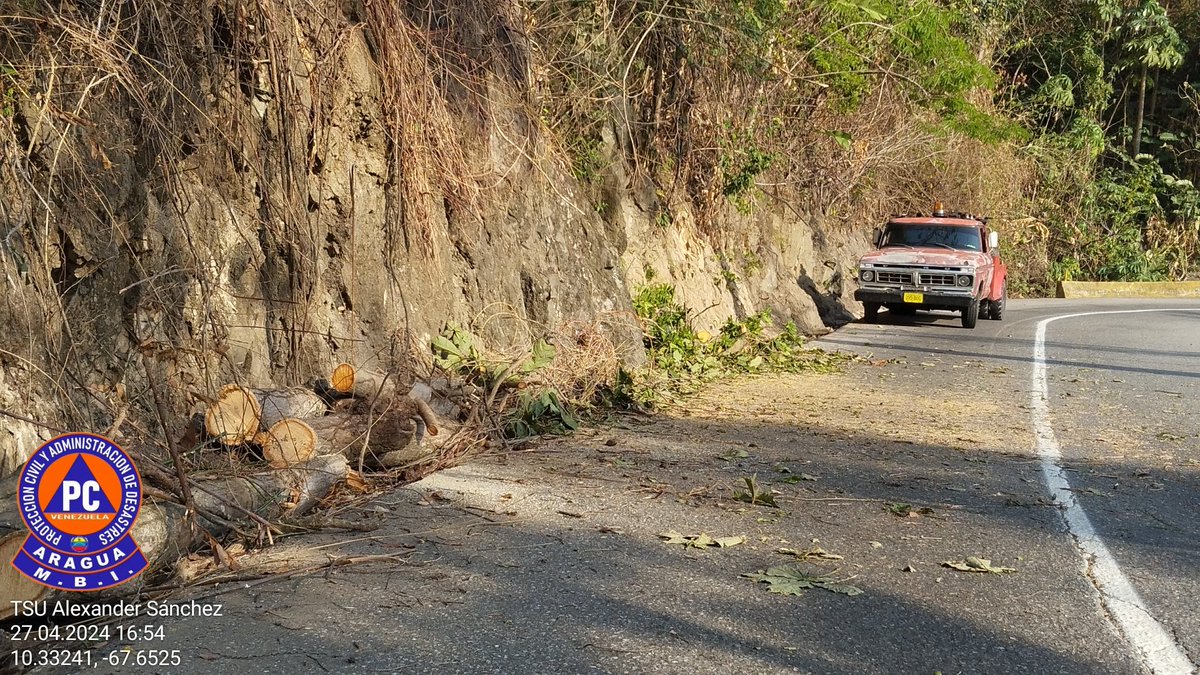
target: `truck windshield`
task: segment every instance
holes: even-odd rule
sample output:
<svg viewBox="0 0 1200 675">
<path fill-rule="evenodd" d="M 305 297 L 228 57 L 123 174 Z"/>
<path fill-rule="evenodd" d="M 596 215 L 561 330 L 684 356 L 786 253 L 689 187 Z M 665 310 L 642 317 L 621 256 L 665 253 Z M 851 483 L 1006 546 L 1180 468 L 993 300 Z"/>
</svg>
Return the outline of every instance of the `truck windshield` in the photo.
<svg viewBox="0 0 1200 675">
<path fill-rule="evenodd" d="M 976 251 L 982 251 L 980 230 L 970 227 L 915 224 L 899 224 L 893 223 L 888 225 L 882 246 L 937 247 Z"/>
</svg>

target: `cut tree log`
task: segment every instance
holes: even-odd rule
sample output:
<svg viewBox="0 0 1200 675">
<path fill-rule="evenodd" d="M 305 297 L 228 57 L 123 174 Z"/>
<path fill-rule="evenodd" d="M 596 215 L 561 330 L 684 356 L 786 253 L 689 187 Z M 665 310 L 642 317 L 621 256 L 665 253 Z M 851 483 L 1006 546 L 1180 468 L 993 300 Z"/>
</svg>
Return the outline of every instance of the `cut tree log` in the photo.
<svg viewBox="0 0 1200 675">
<path fill-rule="evenodd" d="M 366 400 L 353 401 L 345 410 L 327 416 L 302 420 L 316 433 L 316 455 L 338 454 L 349 458 L 354 467 L 361 457 L 366 466 L 387 468 L 406 465 L 428 455 L 429 451 L 420 444 L 426 434 L 435 435 L 439 432 L 437 417 L 425 401 L 402 396 L 376 403 L 374 413 Z"/>
<path fill-rule="evenodd" d="M 5 605 L 0 607 L 0 620 L 7 618 L 13 614 L 12 601 L 25 600 L 39 600 L 50 592 L 49 588 L 40 584 L 35 584 L 22 575 L 10 564 L 24 542 L 28 533 L 26 530 L 10 531 L 0 539 L 0 589 L 0 601 Z"/>
<path fill-rule="evenodd" d="M 252 389 L 249 391 L 257 398 L 261 411 L 260 430 L 267 430 L 285 418 L 303 418 L 321 416 L 329 410 L 324 398 L 310 389 L 302 387 L 293 387 L 280 390 Z"/>
<path fill-rule="evenodd" d="M 328 383 L 319 380 L 316 389 L 323 385 L 336 395 L 373 401 L 393 398 L 397 394 L 398 380 L 397 375 L 364 369 L 357 369 L 349 364 L 342 363 L 335 368 Z"/>
<path fill-rule="evenodd" d="M 255 475 L 206 479 L 193 482 L 192 493 L 204 528 L 214 537 L 221 537 L 229 531 L 228 523 L 246 523 L 245 510 L 269 520 L 299 517 L 310 510 L 349 474 L 348 460 L 340 455 L 330 455 L 284 470 L 274 470 Z M 89 600 L 99 601 L 137 592 L 148 576 L 169 566 L 207 541 L 180 504 L 146 500 L 132 528 L 132 536 L 150 563 L 147 572 L 138 580 L 87 596 Z M 14 610 L 7 600 L 61 597 L 67 592 L 53 591 L 20 575 L 7 563 L 28 534 L 17 510 L 16 479 L 0 482 L 0 555 L 7 555 L 0 576 L 0 620 L 9 618 Z M 213 514 L 217 519 L 208 519 L 204 514 Z"/>
<path fill-rule="evenodd" d="M 355 368 L 351 365 L 347 363 L 339 363 L 332 372 L 330 383 L 333 389 L 340 393 L 347 394 L 352 391 L 355 380 Z"/>
<path fill-rule="evenodd" d="M 267 432 L 262 432 L 256 437 L 262 447 L 264 459 L 274 468 L 285 468 L 308 462 L 316 453 L 317 437 L 315 431 L 310 425 L 299 419 L 289 418 L 276 422 Z"/>
<path fill-rule="evenodd" d="M 256 397 L 250 390 L 235 384 L 229 384 L 221 389 L 215 401 L 209 405 L 205 413 L 205 430 L 208 436 L 219 440 L 223 445 L 230 446 L 240 445 L 252 439 L 260 429 L 262 410 Z"/>
</svg>

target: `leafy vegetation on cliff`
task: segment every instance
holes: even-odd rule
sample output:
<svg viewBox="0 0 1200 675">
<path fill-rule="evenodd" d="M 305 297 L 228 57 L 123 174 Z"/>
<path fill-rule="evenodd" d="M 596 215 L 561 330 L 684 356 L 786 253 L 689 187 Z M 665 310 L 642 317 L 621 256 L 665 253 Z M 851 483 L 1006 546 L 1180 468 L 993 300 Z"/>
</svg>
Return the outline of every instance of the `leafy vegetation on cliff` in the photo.
<svg viewBox="0 0 1200 675">
<path fill-rule="evenodd" d="M 628 389 L 627 395 L 639 403 L 651 403 L 660 399 L 672 399 L 675 394 L 692 392 L 701 384 L 732 374 L 811 371 L 824 372 L 835 370 L 847 360 L 846 355 L 805 348 L 804 339 L 791 321 L 777 327 L 770 311 L 764 311 L 741 320 L 727 320 L 716 335 L 695 328 L 691 312 L 677 301 L 674 287 L 665 283 L 653 283 L 636 290 L 633 305 L 642 325 L 649 366 Z"/>
<path fill-rule="evenodd" d="M 389 170 L 388 246 L 429 251 L 437 208 L 481 218 L 480 194 L 487 190 L 470 140 L 489 124 L 497 76 L 556 138 L 577 179 L 601 179 L 617 154 L 626 159 L 658 223 L 667 228 L 682 208 L 719 241 L 726 207 L 750 212 L 767 205 L 866 231 L 888 212 L 919 210 L 935 199 L 996 217 L 1026 288 L 1043 288 L 1058 278 L 1159 278 L 1192 275 L 1200 232 L 1200 57 L 1200 5 L 1194 0 L 774 0 L 487 0 L 472 3 L 326 2 L 302 9 L 268 0 L 156 4 L 124 2 L 69 6 L 25 0 L 13 6 L 0 33 L 0 115 L 18 147 L 38 148 L 48 123 L 104 119 L 97 106 L 138 110 L 126 131 L 147 144 L 137 152 L 93 139 L 63 146 L 50 163 L 13 170 L 50 174 L 101 212 L 118 213 L 124 207 L 94 169 L 122 162 L 172 166 L 197 150 L 196 117 L 212 122 L 225 115 L 219 95 L 232 86 L 242 91 L 258 114 L 278 103 L 280 118 L 266 120 L 282 156 L 257 157 L 236 141 L 247 122 L 240 113 L 206 143 L 227 145 L 234 165 L 299 186 L 293 162 L 320 174 L 325 159 L 315 149 L 337 110 L 320 96 L 332 86 L 338 56 L 349 30 L 363 32 L 379 75 Z M 298 194 L 268 202 L 269 218 L 299 231 L 307 200 Z M 33 181 L 34 207 L 55 202 L 55 188 Z M 296 105 L 314 107 L 306 120 L 285 116 Z M 182 176 L 170 170 L 162 177 L 168 191 Z"/>
<path fill-rule="evenodd" d="M 1178 278 L 1194 274 L 1200 238 L 1200 116 L 1200 3 L 1103 0 L 1036 1 L 998 0 L 814 0 L 808 3 L 779 0 L 643 0 L 629 3 L 533 2 L 528 4 L 544 118 L 563 137 L 579 168 L 595 164 L 595 145 L 608 123 L 630 131 L 620 146 L 652 178 L 665 213 L 682 200 L 694 205 L 702 223 L 717 231 L 724 202 L 746 211 L 761 202 L 787 199 L 819 218 L 835 218 L 864 229 L 888 211 L 921 210 L 935 199 L 994 216 L 1016 261 L 1017 283 L 1026 290 L 1043 290 L 1063 278 L 1130 279 Z"/>
<path fill-rule="evenodd" d="M 730 375 L 793 372 L 833 372 L 852 359 L 849 355 L 808 348 L 793 322 L 777 328 L 767 310 L 741 320 L 727 320 L 716 336 L 694 327 L 694 314 L 678 302 L 673 285 L 655 282 L 637 289 L 633 303 L 643 332 L 647 361 L 644 368 L 628 368 L 615 357 L 613 344 L 592 330 L 553 334 L 554 346 L 543 338 L 536 341 L 530 353 L 499 355 L 484 349 L 478 337 L 453 325 L 430 342 L 436 367 L 482 392 L 483 409 L 496 412 L 498 430 L 509 438 L 518 439 L 541 434 L 568 434 L 578 429 L 581 418 L 599 409 L 650 409 L 697 392 L 702 385 Z"/>
</svg>

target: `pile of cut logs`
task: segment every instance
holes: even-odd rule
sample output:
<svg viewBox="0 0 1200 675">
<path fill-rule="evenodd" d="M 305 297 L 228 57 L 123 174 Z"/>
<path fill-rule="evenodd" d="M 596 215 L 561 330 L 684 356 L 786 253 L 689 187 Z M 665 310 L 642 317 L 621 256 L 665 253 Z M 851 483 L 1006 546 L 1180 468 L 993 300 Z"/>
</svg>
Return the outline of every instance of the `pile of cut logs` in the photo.
<svg viewBox="0 0 1200 675">
<path fill-rule="evenodd" d="M 306 513 L 348 477 L 352 467 L 388 468 L 418 464 L 430 458 L 420 442 L 425 434 L 438 434 L 437 418 L 425 400 L 400 393 L 390 377 L 340 364 L 328 381 L 318 380 L 311 389 L 260 390 L 234 385 L 224 386 L 206 410 L 193 416 L 185 445 L 208 444 L 225 448 L 246 447 L 260 451 L 271 468 L 241 475 L 227 475 L 188 479 L 195 514 L 173 501 L 145 500 L 133 527 L 132 535 L 150 562 L 150 572 L 169 566 L 205 542 L 219 546 L 215 540 L 241 523 L 289 521 Z M 63 595 L 22 577 L 8 563 L 29 534 L 16 507 L 17 474 L 0 481 L 0 621 L 12 615 L 12 599 L 40 599 Z M 149 483 L 169 484 L 174 478 L 145 464 L 139 468 Z M 118 595 L 136 592 L 139 584 L 125 584 L 106 593 Z"/>
<path fill-rule="evenodd" d="M 358 370 L 347 364 L 339 364 L 329 380 L 317 380 L 311 388 L 297 387 L 279 390 L 252 389 L 234 384 L 225 386 L 203 413 L 193 417 L 193 435 L 203 442 L 216 443 L 227 447 L 248 446 L 260 450 L 264 459 L 274 468 L 285 468 L 301 465 L 319 456 L 344 455 L 354 467 L 391 468 L 419 462 L 425 454 L 420 444 L 425 435 L 437 435 L 438 427 L 436 416 L 426 401 L 398 393 L 394 381 L 380 373 Z"/>
</svg>

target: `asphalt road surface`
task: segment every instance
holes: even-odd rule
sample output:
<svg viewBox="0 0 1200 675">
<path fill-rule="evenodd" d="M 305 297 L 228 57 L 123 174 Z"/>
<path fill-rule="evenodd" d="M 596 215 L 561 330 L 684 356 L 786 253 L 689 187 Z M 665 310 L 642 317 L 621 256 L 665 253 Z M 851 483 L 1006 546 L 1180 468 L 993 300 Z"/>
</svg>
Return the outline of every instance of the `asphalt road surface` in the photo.
<svg viewBox="0 0 1200 675">
<path fill-rule="evenodd" d="M 138 620 L 164 629 L 150 642 L 115 639 L 94 647 L 95 660 L 123 649 L 144 659 L 150 649 L 179 651 L 180 666 L 97 665 L 91 672 L 216 673 L 558 673 L 1187 673 L 1200 659 L 1200 416 L 1200 301 L 1012 301 L 1004 319 L 967 330 L 950 314 L 852 324 L 822 339 L 821 345 L 867 356 L 840 374 L 779 375 L 726 381 L 650 419 L 632 418 L 507 456 L 479 459 L 402 488 L 338 504 L 334 516 L 376 524 L 374 532 L 323 532 L 240 557 L 242 582 L 215 572 L 174 599 L 221 604 L 221 616 Z M 862 589 L 854 596 L 814 588 L 799 596 L 775 594 L 741 574 L 784 564 Z M 703 550 L 667 543 L 659 533 L 746 537 L 737 547 Z M 944 566 L 970 557 L 985 558 L 1012 573 L 971 573 Z M 750 477 L 780 508 L 737 500 Z M 250 580 L 261 569 L 309 571 Z M 803 562 L 779 549 L 809 552 Z"/>
<path fill-rule="evenodd" d="M 1138 300 L 1014 301 L 1002 322 L 981 321 L 974 331 L 959 330 L 952 315 L 934 313 L 912 317 L 884 315 L 877 325 L 853 325 L 824 341 L 828 344 L 883 355 L 984 357 L 988 363 L 1009 363 L 1030 373 L 1030 417 L 1049 490 L 1065 507 L 1068 526 L 1105 612 L 1145 669 L 1163 673 L 1192 673 L 1200 655 L 1200 489 L 1200 305 L 1194 301 Z"/>
</svg>

